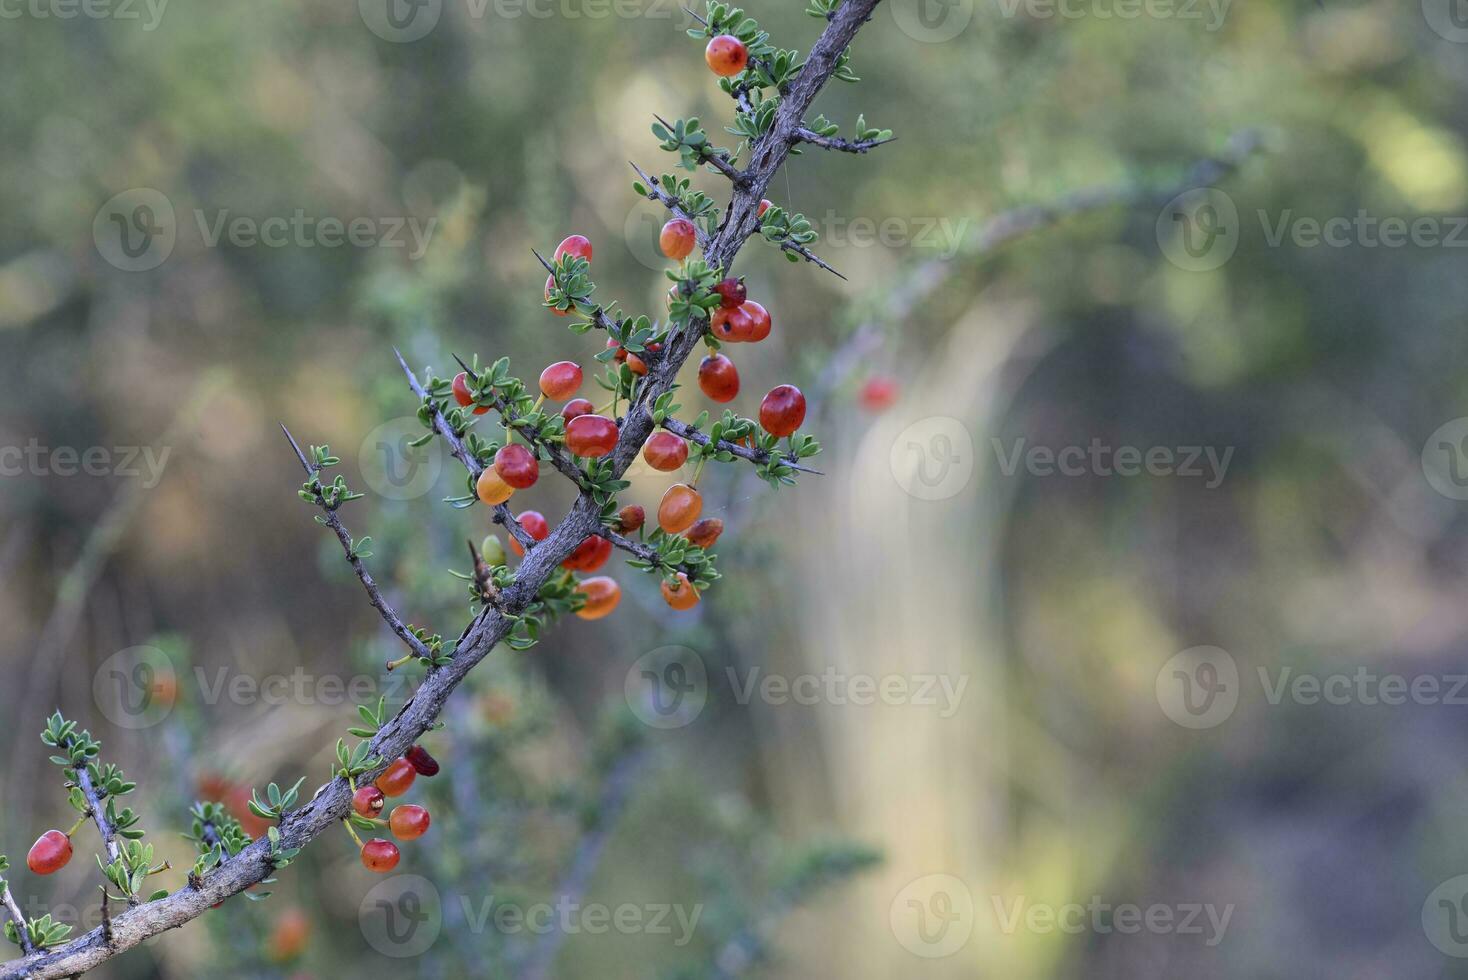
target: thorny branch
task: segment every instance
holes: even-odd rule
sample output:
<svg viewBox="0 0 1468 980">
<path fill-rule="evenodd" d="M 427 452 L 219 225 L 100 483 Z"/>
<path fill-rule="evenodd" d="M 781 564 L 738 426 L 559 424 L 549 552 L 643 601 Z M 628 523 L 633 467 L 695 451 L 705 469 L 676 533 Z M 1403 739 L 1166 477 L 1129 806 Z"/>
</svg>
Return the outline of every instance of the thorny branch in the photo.
<svg viewBox="0 0 1468 980">
<path fill-rule="evenodd" d="M 35 952 L 35 948 L 30 939 L 27 929 L 27 921 L 18 904 L 11 893 L 7 883 L 0 879 L 0 898 L 9 913 L 17 931 L 24 955 L 29 955 Z"/>
<path fill-rule="evenodd" d="M 716 448 L 756 464 L 765 464 L 773 458 L 778 460 L 798 471 L 814 475 L 824 475 L 819 471 L 806 466 L 794 455 L 781 455 L 760 449 L 720 440 L 717 444 Z M 661 423 L 662 427 L 683 438 L 701 445 L 708 445 L 712 440 L 707 434 L 695 429 L 690 425 L 670 416 Z"/>
</svg>

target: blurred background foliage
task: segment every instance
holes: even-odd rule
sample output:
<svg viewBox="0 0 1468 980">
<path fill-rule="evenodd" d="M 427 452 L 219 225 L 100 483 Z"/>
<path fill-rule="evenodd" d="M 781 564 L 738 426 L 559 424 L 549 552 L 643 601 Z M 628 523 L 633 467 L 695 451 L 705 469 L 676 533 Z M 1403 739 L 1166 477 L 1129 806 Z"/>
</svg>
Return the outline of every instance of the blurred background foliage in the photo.
<svg viewBox="0 0 1468 980">
<path fill-rule="evenodd" d="M 706 477 L 730 530 L 719 544 L 725 577 L 694 614 L 669 615 L 650 580 L 619 572 L 626 599 L 609 620 L 565 623 L 534 651 L 485 663 L 430 744 L 453 776 L 429 787 L 435 830 L 403 863 L 476 901 L 550 889 L 593 803 L 628 666 L 667 643 L 694 648 L 710 667 L 710 707 L 686 730 L 637 733 L 652 749 L 587 894 L 602 902 L 707 902 L 708 924 L 685 949 L 657 936 L 570 936 L 556 976 L 708 975 L 722 945 L 752 922 L 771 926 L 770 976 L 1460 976 L 1422 934 L 1422 900 L 1441 881 L 1468 869 L 1463 723 L 1453 707 L 1267 704 L 1253 671 L 1446 673 L 1462 668 L 1465 513 L 1423 480 L 1423 441 L 1467 405 L 1462 255 L 1451 248 L 1271 245 L 1263 225 L 1288 216 L 1459 216 L 1468 205 L 1468 48 L 1436 33 L 1418 3 L 1234 1 L 1219 24 L 1183 17 L 1044 16 L 1045 6 L 957 0 L 941 16 L 971 18 L 952 39 L 924 37 L 915 0 L 890 0 L 854 46 L 862 86 L 832 88 L 817 108 L 849 128 L 858 112 L 900 138 L 865 158 L 808 152 L 792 160 L 768 196 L 811 217 L 845 282 L 751 242 L 739 266 L 776 321 L 770 341 L 738 352 L 745 414 L 778 381 L 810 386 L 825 475 L 776 496 L 737 470 Z M 609 9 L 566 0 L 536 10 L 445 0 L 440 24 L 423 40 L 390 44 L 368 30 L 352 2 L 260 0 L 249 4 L 168 4 L 158 22 L 5 14 L 0 44 L 0 446 L 167 448 L 163 477 L 6 475 L 0 500 L 0 723 L 17 736 L 0 753 L 1 847 L 14 860 L 66 807 L 34 734 L 54 706 L 83 721 L 142 785 L 144 825 L 181 868 L 186 805 L 201 792 L 323 777 L 351 704 L 210 702 L 197 678 L 374 675 L 392 644 L 294 490 L 301 477 L 275 423 L 338 451 L 354 484 L 414 405 L 390 352 L 446 373 L 451 354 L 511 355 L 521 375 L 598 349 L 540 308 L 543 274 L 531 253 L 577 231 L 594 241 L 598 296 L 656 313 L 667 285 L 649 249 L 660 217 L 635 205 L 625 160 L 662 168 L 650 118 L 699 115 L 715 133 L 729 111 L 675 5 L 648 0 Z M 363 942 L 355 910 L 370 886 L 344 834 L 314 845 L 265 903 L 236 903 L 107 967 L 105 976 L 195 976 L 228 955 L 243 975 L 329 976 L 395 967 Z M 1238 253 L 1214 271 L 1179 269 L 1158 248 L 1156 207 L 1099 209 L 980 256 L 974 238 L 993 215 L 1088 187 L 1168 187 L 1245 126 L 1261 132 L 1265 149 L 1222 183 L 1240 212 Z M 410 500 L 373 493 L 346 516 L 405 615 L 452 636 L 467 613 L 461 584 L 444 573 L 489 523 L 439 503 L 463 485 L 450 459 Z M 777 673 L 940 674 L 968 681 L 959 711 L 945 718 L 930 707 L 738 704 L 723 669 Z M 998 905 L 1079 902 L 1234 904 L 1228 935 L 1214 948 L 1194 936 L 1004 931 Z M 997 448 L 1030 445 L 1210 446 L 1234 451 L 1225 480 L 1005 475 Z M 294 215 L 433 221 L 428 249 L 210 246 L 199 221 Z M 1158 710 L 1153 681 L 1169 656 L 1200 643 L 1227 648 L 1244 674 L 1238 712 L 1218 729 L 1186 731 Z M 114 652 L 146 642 L 166 648 L 180 669 L 176 709 L 155 729 L 122 730 L 97 711 L 92 676 Z M 973 895 L 973 937 L 952 957 L 922 960 L 898 943 L 888 916 L 905 885 L 934 872 L 962 878 Z M 177 245 L 158 269 L 127 274 L 102 259 L 92 221 L 109 197 L 142 186 L 165 194 L 177 216 Z M 975 470 L 960 494 L 930 502 L 903 493 L 888 457 L 906 427 L 940 415 L 963 420 Z M 788 914 L 780 886 L 836 838 L 882 851 L 880 867 Z M 414 971 L 451 977 L 485 965 L 493 939 L 452 922 Z M 845 362 L 853 327 L 881 313 L 888 290 L 937 267 L 942 283 Z M 96 893 L 88 861 L 19 887 L 39 909 L 76 909 Z M 806 48 L 819 26 L 790 3 L 750 9 L 787 46 Z M 902 399 L 879 417 L 857 407 L 855 386 L 877 371 L 900 379 Z M 559 517 L 570 491 L 549 478 L 515 502 Z M 626 499 L 652 506 L 669 479 L 642 470 Z"/>
</svg>

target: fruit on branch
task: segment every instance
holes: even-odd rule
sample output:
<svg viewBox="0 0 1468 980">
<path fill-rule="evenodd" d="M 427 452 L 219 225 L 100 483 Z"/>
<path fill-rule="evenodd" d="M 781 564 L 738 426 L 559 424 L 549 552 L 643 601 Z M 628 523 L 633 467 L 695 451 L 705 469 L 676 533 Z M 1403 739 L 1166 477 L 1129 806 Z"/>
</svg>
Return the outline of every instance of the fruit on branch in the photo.
<svg viewBox="0 0 1468 980">
<path fill-rule="evenodd" d="M 59 870 L 67 864 L 71 858 L 73 851 L 70 837 L 61 831 L 53 829 L 45 832 L 34 842 L 27 855 L 27 866 L 36 875 L 49 875 Z"/>
<path fill-rule="evenodd" d="M 768 199 L 761 199 L 757 211 L 757 217 L 763 217 L 764 213 L 773 205 Z"/>
<path fill-rule="evenodd" d="M 575 417 L 567 423 L 565 435 L 566 446 L 574 455 L 591 458 L 608 455 L 615 447 L 618 437 L 618 428 L 615 422 L 601 415 L 589 414 Z"/>
<path fill-rule="evenodd" d="M 514 494 L 514 488 L 504 481 L 495 468 L 491 466 L 484 469 L 476 482 L 476 494 L 482 502 L 492 506 L 505 502 Z"/>
<path fill-rule="evenodd" d="M 627 353 L 625 357 L 625 362 L 628 367 L 635 375 L 642 376 L 646 375 L 648 369 L 644 360 L 636 354 L 631 353 Z"/>
<path fill-rule="evenodd" d="M 417 770 L 406 758 L 398 758 L 392 762 L 384 772 L 375 780 L 375 785 L 386 797 L 394 797 L 404 795 L 412 785 L 417 775 Z"/>
<path fill-rule="evenodd" d="M 639 505 L 626 505 L 618 512 L 617 523 L 617 530 L 625 534 L 636 532 L 645 524 L 645 509 Z"/>
<path fill-rule="evenodd" d="M 746 304 L 739 307 L 729 308 L 721 306 L 714 310 L 710 318 L 710 328 L 715 337 L 722 342 L 729 343 L 745 342 L 753 335 L 755 325 L 750 314 L 745 308 Z"/>
<path fill-rule="evenodd" d="M 681 436 L 665 431 L 660 431 L 653 434 L 644 445 L 643 454 L 645 461 L 655 470 L 666 472 L 676 470 L 685 463 L 689 454 L 688 444 Z"/>
<path fill-rule="evenodd" d="M 863 408 L 875 412 L 882 411 L 892 406 L 898 399 L 900 392 L 898 382 L 889 376 L 881 375 L 873 375 L 864 382 L 859 391 L 858 398 Z"/>
<path fill-rule="evenodd" d="M 441 768 L 437 760 L 420 745 L 414 745 L 406 752 L 404 757 L 417 771 L 422 776 L 431 777 L 437 775 Z"/>
<path fill-rule="evenodd" d="M 396 867 L 400 859 L 400 852 L 396 845 L 389 841 L 379 838 L 373 838 L 364 844 L 361 851 L 361 859 L 363 864 L 368 870 L 378 873 L 388 873 Z"/>
<path fill-rule="evenodd" d="M 742 278 L 729 277 L 722 280 L 714 286 L 714 291 L 720 298 L 720 305 L 725 308 L 736 308 L 745 302 L 747 298 L 747 289 Z"/>
<path fill-rule="evenodd" d="M 717 518 L 701 518 L 688 531 L 686 536 L 690 542 L 700 548 L 707 549 L 711 548 L 723 532 L 724 524 L 722 520 Z"/>
<path fill-rule="evenodd" d="M 525 489 L 536 484 L 539 474 L 539 460 L 526 447 L 518 443 L 511 443 L 502 447 L 496 454 L 494 468 L 504 482 L 515 489 Z"/>
<path fill-rule="evenodd" d="M 380 815 L 385 805 L 385 794 L 375 786 L 360 786 L 353 795 L 352 805 L 355 812 L 363 817 L 371 819 Z"/>
<path fill-rule="evenodd" d="M 506 553 L 498 535 L 490 534 L 484 538 L 480 548 L 482 558 L 488 565 L 504 565 L 506 561 Z"/>
<path fill-rule="evenodd" d="M 576 590 L 584 599 L 584 604 L 575 612 L 578 617 L 587 620 L 596 620 L 604 617 L 613 611 L 620 602 L 621 594 L 620 586 L 615 580 L 607 576 L 598 576 L 580 581 Z"/>
<path fill-rule="evenodd" d="M 669 258 L 679 262 L 692 253 L 696 243 L 696 229 L 692 222 L 684 218 L 676 217 L 667 222 L 660 231 L 659 240 L 660 249 Z"/>
<path fill-rule="evenodd" d="M 430 823 L 430 815 L 426 808 L 413 804 L 405 804 L 394 808 L 389 818 L 389 827 L 394 836 L 401 840 L 411 840 L 423 836 L 428 830 Z"/>
<path fill-rule="evenodd" d="M 696 588 L 690 581 L 685 573 L 680 571 L 676 576 L 677 581 L 670 584 L 665 578 L 660 585 L 661 593 L 666 603 L 673 609 L 681 611 L 693 608 L 699 601 L 699 594 Z"/>
<path fill-rule="evenodd" d="M 546 367 L 542 372 L 539 379 L 539 386 L 542 393 L 546 398 L 556 401 L 563 401 L 571 398 L 581 386 L 583 379 L 583 372 L 579 365 L 571 361 L 560 361 Z"/>
<path fill-rule="evenodd" d="M 554 260 L 558 262 L 567 254 L 584 259 L 589 263 L 592 258 L 593 249 L 589 240 L 585 236 L 574 234 L 562 240 L 554 252 Z"/>
<path fill-rule="evenodd" d="M 583 398 L 576 398 L 569 401 L 563 407 L 561 413 L 563 420 L 568 423 L 576 417 L 593 413 L 594 407 L 590 400 Z"/>
<path fill-rule="evenodd" d="M 550 530 L 548 522 L 541 512 L 533 510 L 527 510 L 518 515 L 517 520 L 535 541 L 543 541 L 549 534 Z M 524 549 L 515 538 L 511 535 L 510 546 L 517 556 L 524 556 Z"/>
<path fill-rule="evenodd" d="M 699 518 L 702 507 L 702 499 L 700 493 L 693 487 L 686 484 L 675 484 L 666 490 L 661 500 L 658 511 L 659 528 L 670 534 L 677 534 L 689 528 Z"/>
<path fill-rule="evenodd" d="M 545 289 L 545 299 L 548 303 L 551 299 L 551 292 L 555 284 L 554 276 L 550 275 L 547 279 Z M 563 317 L 571 315 L 573 309 L 561 309 L 553 307 L 547 307 L 554 315 Z"/>
<path fill-rule="evenodd" d="M 730 77 L 743 71 L 748 63 L 748 50 L 745 44 L 736 37 L 726 34 L 716 36 L 709 41 L 705 53 L 706 62 L 714 73 L 722 77 Z"/>
<path fill-rule="evenodd" d="M 698 383 L 704 394 L 715 402 L 726 403 L 737 397 L 740 386 L 738 372 L 733 362 L 723 353 L 712 353 L 701 360 L 698 372 Z"/>
<path fill-rule="evenodd" d="M 797 431 L 804 420 L 806 412 L 806 401 L 799 389 L 792 385 L 782 384 L 770 390 L 762 400 L 759 411 L 759 420 L 762 427 L 769 433 L 778 437 L 788 436 Z"/>
<path fill-rule="evenodd" d="M 562 563 L 562 567 L 572 571 L 587 573 L 600 569 L 610 557 L 613 547 L 610 541 L 599 535 L 593 534 L 586 537 Z"/>
<path fill-rule="evenodd" d="M 466 372 L 461 372 L 456 375 L 451 384 L 451 389 L 457 403 L 462 407 L 467 407 L 475 404 L 475 399 L 468 386 Z M 473 413 L 477 415 L 484 415 L 490 410 L 490 406 L 478 406 L 473 409 Z"/>
<path fill-rule="evenodd" d="M 771 331 L 772 323 L 770 315 L 760 303 L 750 300 L 741 305 L 740 309 L 749 316 L 752 324 L 751 333 L 746 339 L 750 342 L 757 343 L 765 339 Z"/>
</svg>

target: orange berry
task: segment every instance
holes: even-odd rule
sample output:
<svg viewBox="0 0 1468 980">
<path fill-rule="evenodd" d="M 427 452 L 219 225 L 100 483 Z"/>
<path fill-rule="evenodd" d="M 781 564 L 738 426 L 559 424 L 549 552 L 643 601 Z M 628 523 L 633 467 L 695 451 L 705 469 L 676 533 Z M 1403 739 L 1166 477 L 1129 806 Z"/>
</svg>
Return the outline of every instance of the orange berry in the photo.
<svg viewBox="0 0 1468 980">
<path fill-rule="evenodd" d="M 596 620 L 604 617 L 613 611 L 620 601 L 621 595 L 620 585 L 613 579 L 605 575 L 581 580 L 576 591 L 585 598 L 585 604 L 575 613 L 578 617 L 588 620 Z"/>
<path fill-rule="evenodd" d="M 645 524 L 645 509 L 639 505 L 629 505 L 622 508 L 618 513 L 618 530 L 623 533 L 632 533 L 640 529 Z"/>
<path fill-rule="evenodd" d="M 64 832 L 53 829 L 45 832 L 34 842 L 27 855 L 27 866 L 36 875 L 49 875 L 59 870 L 67 864 L 71 858 L 73 851 L 70 839 Z"/>
<path fill-rule="evenodd" d="M 401 840 L 411 840 L 423 836 L 429 828 L 430 816 L 426 808 L 412 804 L 405 804 L 394 808 L 389 818 L 389 827 L 394 836 Z"/>
<path fill-rule="evenodd" d="M 700 548 L 707 549 L 712 547 L 722 533 L 724 526 L 722 520 L 715 518 L 701 518 L 688 531 L 686 536 L 690 542 Z"/>
<path fill-rule="evenodd" d="M 737 74 L 744 70 L 748 62 L 748 50 L 745 44 L 736 37 L 725 34 L 711 38 L 706 48 L 705 55 L 707 64 L 714 73 L 722 77 L 729 77 Z"/>
<path fill-rule="evenodd" d="M 400 858 L 400 852 L 396 845 L 389 841 L 375 837 L 362 846 L 361 859 L 363 864 L 368 870 L 378 873 L 387 873 L 398 865 Z"/>
<path fill-rule="evenodd" d="M 788 436 L 798 430 L 804 419 L 806 412 L 806 401 L 799 389 L 792 385 L 784 384 L 771 389 L 762 400 L 759 411 L 759 420 L 762 427 L 768 432 L 778 437 Z"/>
<path fill-rule="evenodd" d="M 476 482 L 476 493 L 481 501 L 491 506 L 503 503 L 509 499 L 514 493 L 514 488 L 504 480 L 494 467 L 490 466 L 483 471 Z"/>
<path fill-rule="evenodd" d="M 574 234 L 564 239 L 557 247 L 554 254 L 554 258 L 557 262 L 565 255 L 569 254 L 584 259 L 589 263 L 592 258 L 593 249 L 589 240 L 584 235 Z"/>
<path fill-rule="evenodd" d="M 405 758 L 397 758 L 377 779 L 374 784 L 386 797 L 394 797 L 404 795 L 412 785 L 417 775 L 417 769 Z"/>
<path fill-rule="evenodd" d="M 666 532 L 672 534 L 680 533 L 690 527 L 699 518 L 702 507 L 701 495 L 696 489 L 685 484 L 676 484 L 668 488 L 661 500 L 658 512 L 659 526 Z"/>
<path fill-rule="evenodd" d="M 566 400 L 576 393 L 582 383 L 583 377 L 582 369 L 573 361 L 561 361 L 550 365 L 544 369 L 539 378 L 539 387 L 545 397 L 558 401 Z"/>
<path fill-rule="evenodd" d="M 772 325 L 770 314 L 762 305 L 754 301 L 746 301 L 740 308 L 749 316 L 751 323 L 751 332 L 745 339 L 753 343 L 760 342 L 770 334 Z"/>
<path fill-rule="evenodd" d="M 361 786 L 355 792 L 352 799 L 353 810 L 359 815 L 369 819 L 378 817 L 385 806 L 385 797 L 382 791 L 375 786 Z"/>
<path fill-rule="evenodd" d="M 659 238 L 660 248 L 666 256 L 676 261 L 680 261 L 692 253 L 696 243 L 696 229 L 692 222 L 680 217 L 669 220 L 661 230 Z"/>
<path fill-rule="evenodd" d="M 668 605 L 674 609 L 681 611 L 689 609 L 698 604 L 700 598 L 697 589 L 690 581 L 685 572 L 677 572 L 677 582 L 671 585 L 665 578 L 661 584 L 661 592 Z"/>
<path fill-rule="evenodd" d="M 731 360 L 723 353 L 715 353 L 703 357 L 698 370 L 698 383 L 704 394 L 715 402 L 724 403 L 731 401 L 738 395 L 740 384 L 737 369 Z"/>
<path fill-rule="evenodd" d="M 678 469 L 686 462 L 689 452 L 688 443 L 681 437 L 667 431 L 660 431 L 653 434 L 644 445 L 643 454 L 645 461 L 655 470 L 666 472 Z"/>
</svg>

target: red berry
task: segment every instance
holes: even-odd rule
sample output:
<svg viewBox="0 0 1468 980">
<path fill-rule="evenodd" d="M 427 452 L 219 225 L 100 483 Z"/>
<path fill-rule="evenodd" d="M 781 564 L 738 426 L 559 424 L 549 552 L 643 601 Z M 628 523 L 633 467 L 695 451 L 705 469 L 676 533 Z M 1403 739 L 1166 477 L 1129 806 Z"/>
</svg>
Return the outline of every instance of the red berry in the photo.
<svg viewBox="0 0 1468 980">
<path fill-rule="evenodd" d="M 645 509 L 639 505 L 629 505 L 622 508 L 618 513 L 618 530 L 623 533 L 633 533 L 640 529 L 645 523 Z"/>
<path fill-rule="evenodd" d="M 575 612 L 578 617 L 588 620 L 600 619 L 612 612 L 620 601 L 621 591 L 617 581 L 605 575 L 586 579 L 579 583 L 576 591 L 584 597 L 585 601 L 582 607 Z"/>
<path fill-rule="evenodd" d="M 34 873 L 40 875 L 49 875 L 64 867 L 72 857 L 72 845 L 68 836 L 63 832 L 53 829 L 42 834 L 32 846 L 27 855 L 27 866 Z"/>
<path fill-rule="evenodd" d="M 785 384 L 774 387 L 762 400 L 759 411 L 759 420 L 762 427 L 768 432 L 778 437 L 788 436 L 798 430 L 804 419 L 806 412 L 806 401 L 799 389 L 791 385 Z"/>
<path fill-rule="evenodd" d="M 615 351 L 615 358 L 619 363 L 625 361 L 628 355 L 626 351 L 621 347 L 618 341 L 614 338 L 609 337 L 606 343 L 606 347 Z"/>
<path fill-rule="evenodd" d="M 505 481 L 492 465 L 483 470 L 476 483 L 476 493 L 480 500 L 491 506 L 503 503 L 509 499 L 514 493 L 514 488 Z"/>
<path fill-rule="evenodd" d="M 686 462 L 689 451 L 688 443 L 681 437 L 667 431 L 660 431 L 652 435 L 645 444 L 643 450 L 644 459 L 653 469 L 666 472 L 678 469 Z"/>
<path fill-rule="evenodd" d="M 704 357 L 700 363 L 698 374 L 698 383 L 704 394 L 715 402 L 724 403 L 731 401 L 738 395 L 740 384 L 737 369 L 731 360 L 721 353 L 714 353 Z"/>
<path fill-rule="evenodd" d="M 474 404 L 475 400 L 467 384 L 467 376 L 466 372 L 460 372 L 453 380 L 451 384 L 452 393 L 460 406 L 467 407 Z M 490 406 L 478 406 L 473 409 L 473 414 L 482 415 L 490 411 Z"/>
<path fill-rule="evenodd" d="M 665 578 L 662 582 L 660 589 L 666 603 L 675 610 L 688 610 L 699 603 L 699 594 L 697 589 L 693 586 L 685 573 L 680 571 L 676 575 L 677 581 L 671 585 Z"/>
<path fill-rule="evenodd" d="M 575 455 L 592 458 L 604 456 L 612 452 L 618 439 L 618 429 L 616 423 L 602 415 L 588 414 L 575 417 L 567 424 L 565 438 L 567 448 Z"/>
<path fill-rule="evenodd" d="M 526 447 L 518 443 L 512 443 L 502 447 L 496 454 L 494 468 L 506 484 L 516 489 L 525 489 L 535 484 L 538 479 L 539 469 L 539 461 Z"/>
<path fill-rule="evenodd" d="M 361 816 L 368 818 L 375 818 L 381 813 L 385 805 L 385 794 L 375 786 L 361 786 L 355 792 L 352 799 L 352 805 L 355 812 Z"/>
<path fill-rule="evenodd" d="M 551 291 L 555 283 L 553 274 L 546 279 L 545 294 L 545 299 L 548 303 L 551 298 Z M 574 309 L 561 309 L 553 306 L 548 308 L 554 315 L 561 316 L 570 316 Z"/>
<path fill-rule="evenodd" d="M 700 515 L 702 506 L 701 494 L 694 488 L 685 484 L 675 484 L 666 491 L 660 502 L 658 513 L 659 526 L 666 532 L 672 534 L 680 533 L 693 525 Z"/>
<path fill-rule="evenodd" d="M 400 758 L 392 762 L 389 766 L 375 781 L 375 785 L 386 797 L 393 797 L 400 796 L 406 793 L 416 778 L 417 774 L 416 768 L 405 758 Z"/>
<path fill-rule="evenodd" d="M 582 369 L 573 361 L 560 361 L 548 366 L 540 375 L 539 382 L 540 389 L 547 398 L 558 401 L 566 400 L 576 393 L 582 383 L 583 377 Z"/>
<path fill-rule="evenodd" d="M 362 846 L 361 859 L 363 864 L 368 870 L 378 873 L 387 873 L 398 865 L 400 858 L 400 852 L 396 845 L 389 841 L 375 837 Z"/>
<path fill-rule="evenodd" d="M 389 818 L 389 827 L 394 836 L 401 840 L 411 840 L 423 836 L 429 828 L 430 816 L 427 809 L 418 805 L 406 804 L 394 808 Z"/>
<path fill-rule="evenodd" d="M 881 375 L 874 375 L 864 382 L 859 393 L 859 401 L 865 409 L 875 412 L 888 408 L 896 402 L 900 393 L 899 385 L 895 379 Z"/>
<path fill-rule="evenodd" d="M 557 262 L 565 255 L 569 254 L 584 259 L 589 263 L 592 258 L 592 245 L 586 237 L 578 234 L 574 234 L 564 239 L 557 247 L 554 254 L 554 258 Z"/>
<path fill-rule="evenodd" d="M 404 757 L 411 763 L 420 775 L 431 777 L 438 774 L 441 767 L 437 760 L 421 746 L 415 744 L 406 752 Z"/>
<path fill-rule="evenodd" d="M 750 317 L 752 325 L 750 335 L 746 338 L 749 342 L 756 343 L 768 337 L 772 326 L 771 316 L 762 305 L 754 301 L 747 301 L 739 308 Z"/>
<path fill-rule="evenodd" d="M 724 77 L 733 76 L 744 70 L 748 62 L 748 50 L 744 43 L 734 36 L 725 34 L 712 38 L 706 48 L 705 57 L 710 69 L 717 75 Z"/>
<path fill-rule="evenodd" d="M 519 522 L 535 541 L 543 541 L 549 534 L 549 528 L 548 521 L 540 512 L 532 510 L 526 510 L 516 517 Z M 511 534 L 510 539 L 510 546 L 517 556 L 523 556 L 524 550 L 518 541 Z"/>
<path fill-rule="evenodd" d="M 666 223 L 661 230 L 659 240 L 660 248 L 666 256 L 676 261 L 680 261 L 692 253 L 696 243 L 696 230 L 692 222 L 684 218 L 673 218 Z"/>
<path fill-rule="evenodd" d="M 586 537 L 562 563 L 562 567 L 574 571 L 587 573 L 596 571 L 603 566 L 612 554 L 612 544 L 606 538 L 593 534 Z"/>
<path fill-rule="evenodd" d="M 724 526 L 722 520 L 715 518 L 701 518 L 688 531 L 686 536 L 690 542 L 700 548 L 707 549 L 712 547 L 722 533 Z"/>
<path fill-rule="evenodd" d="M 711 332 L 722 342 L 731 343 L 748 341 L 754 333 L 755 325 L 746 303 L 736 308 L 719 307 L 714 310 L 710 319 Z"/>
<path fill-rule="evenodd" d="M 720 296 L 721 307 L 729 308 L 735 308 L 741 305 L 747 298 L 747 290 L 743 280 L 731 277 L 726 278 L 715 285 L 714 292 Z"/>
<path fill-rule="evenodd" d="M 625 362 L 630 370 L 636 375 L 641 376 L 646 375 L 648 369 L 644 360 L 636 354 L 628 353 L 626 356 Z"/>
<path fill-rule="evenodd" d="M 567 402 L 561 413 L 563 419 L 567 422 L 578 416 L 591 414 L 594 410 L 592 402 L 584 398 L 576 398 Z"/>
<path fill-rule="evenodd" d="M 761 218 L 772 205 L 770 201 L 766 199 L 761 199 L 757 211 L 757 216 Z"/>
</svg>

